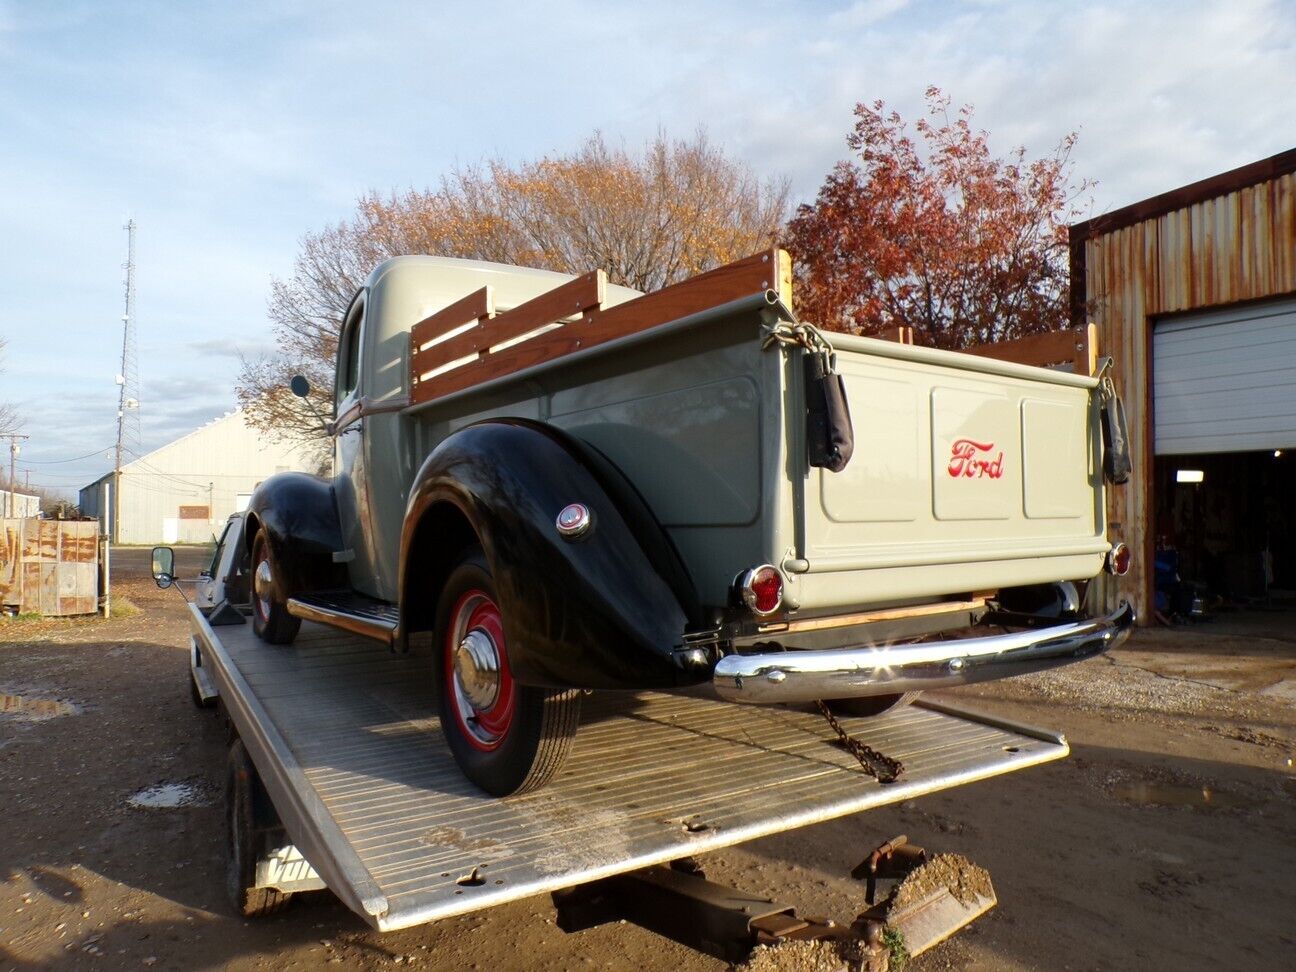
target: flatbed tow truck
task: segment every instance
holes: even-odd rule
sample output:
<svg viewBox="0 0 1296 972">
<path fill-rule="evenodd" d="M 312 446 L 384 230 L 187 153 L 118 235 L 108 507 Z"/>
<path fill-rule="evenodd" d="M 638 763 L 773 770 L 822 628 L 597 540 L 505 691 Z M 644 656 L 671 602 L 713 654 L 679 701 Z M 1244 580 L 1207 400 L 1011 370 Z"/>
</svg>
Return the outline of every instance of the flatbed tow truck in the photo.
<svg viewBox="0 0 1296 972">
<path fill-rule="evenodd" d="M 589 700 L 578 743 L 563 773 L 541 791 L 505 799 L 489 798 L 464 778 L 440 737 L 433 700 L 423 686 L 423 655 L 394 653 L 374 641 L 308 622 L 291 649 L 265 645 L 227 602 L 209 614 L 191 604 L 193 695 L 200 706 L 218 703 L 232 730 L 227 806 L 230 891 L 240 912 L 250 916 L 276 911 L 294 893 L 326 888 L 375 929 L 388 932 L 552 892 L 561 927 L 572 930 L 623 917 L 727 960 L 740 961 L 754 945 L 808 938 L 872 940 L 875 952 L 884 925 L 903 930 L 910 954 L 931 946 L 994 904 L 993 895 L 957 903 L 948 893 L 886 921 L 883 901 L 845 923 L 798 917 L 793 906 L 706 882 L 695 858 L 707 852 L 1062 758 L 1070 752 L 1064 737 L 924 698 L 879 717 L 841 719 L 848 734 L 905 764 L 901 779 L 885 785 L 866 775 L 812 709 L 750 707 L 679 695 L 610 693 Z M 901 838 L 887 843 L 853 870 L 856 878 L 901 878 L 924 858 Z"/>
</svg>

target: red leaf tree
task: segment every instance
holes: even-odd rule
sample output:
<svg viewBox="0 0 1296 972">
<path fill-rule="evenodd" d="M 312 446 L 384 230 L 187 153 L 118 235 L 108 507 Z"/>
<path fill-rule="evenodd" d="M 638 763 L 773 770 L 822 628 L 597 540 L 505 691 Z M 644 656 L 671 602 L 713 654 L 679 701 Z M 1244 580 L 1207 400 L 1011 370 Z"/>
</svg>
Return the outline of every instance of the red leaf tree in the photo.
<svg viewBox="0 0 1296 972">
<path fill-rule="evenodd" d="M 964 105 L 951 119 L 950 99 L 934 86 L 926 91 L 927 116 L 914 123 L 917 139 L 910 135 L 909 125 L 880 101 L 855 106 L 856 124 L 847 141 L 858 160 L 838 163 L 811 204 L 802 205 L 788 226 L 787 245 L 797 259 L 798 312 L 803 319 L 836 330 L 872 335 L 901 325 L 914 328 L 915 342 L 954 349 L 1068 327 L 1068 258 L 1066 226 L 1080 217 L 1077 201 L 1093 183 L 1072 184 L 1070 154 L 1077 136 L 1069 133 L 1047 157 L 1028 161 L 1023 146 L 1003 158 L 992 156 L 986 132 L 972 129 L 973 107 Z"/>
</svg>

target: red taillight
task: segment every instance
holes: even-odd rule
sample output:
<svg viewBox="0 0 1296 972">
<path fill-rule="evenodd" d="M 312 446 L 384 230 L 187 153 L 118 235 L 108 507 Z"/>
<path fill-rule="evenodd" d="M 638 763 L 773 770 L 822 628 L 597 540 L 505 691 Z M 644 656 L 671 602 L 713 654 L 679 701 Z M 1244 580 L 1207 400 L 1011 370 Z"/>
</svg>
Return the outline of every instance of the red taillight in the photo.
<svg viewBox="0 0 1296 972">
<path fill-rule="evenodd" d="M 750 570 L 743 576 L 741 587 L 743 602 L 750 610 L 759 615 L 767 615 L 773 613 L 781 606 L 783 598 L 783 577 L 774 566 L 764 565 Z"/>
<path fill-rule="evenodd" d="M 1124 576 L 1130 568 L 1132 556 L 1131 550 L 1125 543 L 1117 543 L 1112 547 L 1107 556 L 1106 568 L 1109 573 L 1119 576 Z"/>
</svg>

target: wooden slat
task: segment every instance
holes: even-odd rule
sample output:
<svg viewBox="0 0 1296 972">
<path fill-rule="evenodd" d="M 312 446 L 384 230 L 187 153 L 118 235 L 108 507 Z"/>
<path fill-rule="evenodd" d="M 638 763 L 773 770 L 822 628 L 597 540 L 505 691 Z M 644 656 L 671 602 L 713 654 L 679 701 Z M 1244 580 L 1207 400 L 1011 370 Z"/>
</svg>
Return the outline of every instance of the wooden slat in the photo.
<svg viewBox="0 0 1296 972">
<path fill-rule="evenodd" d="M 579 351 L 584 350 L 761 292 L 773 290 L 785 300 L 791 300 L 788 256 L 776 247 L 611 308 L 595 310 L 583 318 L 494 353 L 481 353 L 479 359 L 452 369 L 413 387 L 412 404 L 418 404 Z M 490 335 L 488 346 L 509 339 Z M 541 325 L 536 324 L 520 332 L 525 333 Z"/>
<path fill-rule="evenodd" d="M 413 326 L 411 333 L 412 348 L 418 353 L 424 344 L 458 327 L 492 317 L 494 313 L 493 292 L 491 286 L 484 286 L 436 312 Z"/>
<path fill-rule="evenodd" d="M 595 270 L 546 292 L 491 319 L 478 322 L 478 326 L 428 349 L 430 363 L 423 370 L 441 365 L 520 337 L 543 326 L 599 308 L 606 299 L 606 274 L 601 270 Z"/>
<path fill-rule="evenodd" d="M 884 330 L 875 335 L 877 338 L 907 345 L 914 345 L 914 330 L 911 326 L 898 325 Z"/>
<path fill-rule="evenodd" d="M 1072 363 L 1078 373 L 1090 374 L 1088 368 L 1089 352 L 1089 343 L 1086 329 L 1069 329 L 1028 336 L 1013 340 L 961 349 L 965 353 L 1028 365 L 1041 366 L 1055 365 L 1066 362 Z"/>
</svg>

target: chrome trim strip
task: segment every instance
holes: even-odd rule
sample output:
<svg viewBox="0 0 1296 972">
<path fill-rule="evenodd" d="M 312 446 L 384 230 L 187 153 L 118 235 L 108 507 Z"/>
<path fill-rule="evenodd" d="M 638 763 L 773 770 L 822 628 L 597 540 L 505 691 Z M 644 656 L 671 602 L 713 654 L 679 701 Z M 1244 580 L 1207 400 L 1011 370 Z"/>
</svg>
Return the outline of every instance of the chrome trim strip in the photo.
<svg viewBox="0 0 1296 972">
<path fill-rule="evenodd" d="M 874 696 L 949 687 L 1033 672 L 1090 658 L 1124 642 L 1135 619 L 1134 609 L 1127 602 L 1107 617 L 993 636 L 947 641 L 860 647 L 850 649 L 782 652 L 751 655 L 730 654 L 715 666 L 712 683 L 721 698 L 739 703 L 770 704 Z"/>
<path fill-rule="evenodd" d="M 397 628 L 396 622 L 362 616 L 313 604 L 305 603 L 295 598 L 289 598 L 286 606 L 289 614 L 304 620 L 316 622 L 389 644 L 393 642 Z"/>
</svg>

